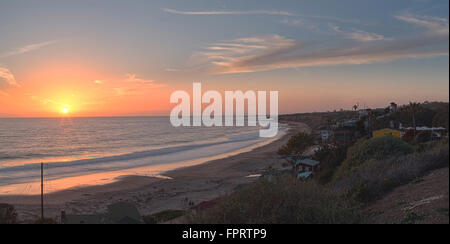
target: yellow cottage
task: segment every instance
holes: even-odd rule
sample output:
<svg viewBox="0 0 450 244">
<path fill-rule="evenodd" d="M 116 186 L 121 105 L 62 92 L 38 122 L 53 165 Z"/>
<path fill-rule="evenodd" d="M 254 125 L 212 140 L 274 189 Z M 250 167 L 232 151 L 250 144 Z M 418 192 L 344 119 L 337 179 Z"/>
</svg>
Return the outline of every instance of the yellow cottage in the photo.
<svg viewBox="0 0 450 244">
<path fill-rule="evenodd" d="M 373 137 L 379 137 L 390 134 L 391 135 L 396 137 L 401 138 L 401 132 L 397 130 L 386 128 L 384 129 L 377 130 L 373 132 Z"/>
</svg>

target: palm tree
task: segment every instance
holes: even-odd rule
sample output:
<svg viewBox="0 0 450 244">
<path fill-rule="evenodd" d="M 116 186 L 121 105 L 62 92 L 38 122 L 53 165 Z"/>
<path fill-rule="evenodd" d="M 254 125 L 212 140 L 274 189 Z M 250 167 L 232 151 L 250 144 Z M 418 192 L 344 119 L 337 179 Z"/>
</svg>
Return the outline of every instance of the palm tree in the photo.
<svg viewBox="0 0 450 244">
<path fill-rule="evenodd" d="M 357 114 L 358 107 L 359 109 L 358 103 L 352 106 L 352 107 L 355 112 L 355 117 L 358 117 L 358 112 Z"/>
</svg>

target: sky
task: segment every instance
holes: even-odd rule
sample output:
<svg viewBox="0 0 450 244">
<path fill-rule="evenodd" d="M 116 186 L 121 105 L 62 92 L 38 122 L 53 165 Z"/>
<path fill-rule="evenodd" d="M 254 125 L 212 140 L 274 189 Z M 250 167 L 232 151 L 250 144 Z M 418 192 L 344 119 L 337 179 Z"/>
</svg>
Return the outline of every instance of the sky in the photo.
<svg viewBox="0 0 450 244">
<path fill-rule="evenodd" d="M 285 0 L 281 1 L 251 0 L 242 1 L 236 0 L 155 0 L 151 1 L 87 0 L 72 1 L 60 0 L 0 0 L 0 117 L 59 117 L 64 112 L 73 116 L 113 116 L 168 115 L 175 105 L 169 103 L 170 94 L 177 90 L 192 91 L 192 82 L 201 82 L 203 90 L 233 91 L 238 90 L 279 91 L 279 113 L 327 111 L 351 108 L 356 103 L 366 107 L 385 107 L 391 102 L 402 104 L 412 101 L 449 101 L 449 2 L 445 0 L 398 0 L 394 1 L 348 0 Z"/>
</svg>

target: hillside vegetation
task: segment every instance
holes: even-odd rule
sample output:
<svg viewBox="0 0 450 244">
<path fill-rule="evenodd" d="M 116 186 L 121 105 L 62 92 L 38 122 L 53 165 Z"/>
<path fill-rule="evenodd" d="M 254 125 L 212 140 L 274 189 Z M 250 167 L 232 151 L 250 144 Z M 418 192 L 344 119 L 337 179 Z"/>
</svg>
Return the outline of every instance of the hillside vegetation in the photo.
<svg viewBox="0 0 450 244">
<path fill-rule="evenodd" d="M 226 197 L 215 207 L 189 217 L 191 223 L 231 223 L 262 224 L 275 223 L 302 224 L 371 223 L 372 219 L 361 211 L 367 205 L 384 196 L 395 188 L 415 181 L 432 170 L 449 166 L 449 148 L 448 141 L 430 142 L 416 145 L 412 145 L 398 138 L 389 135 L 377 138 L 362 139 L 349 148 L 327 148 L 317 153 L 318 157 L 326 160 L 324 172 L 318 172 L 318 177 L 310 181 L 295 181 L 290 173 L 283 174 L 271 177 L 263 177 L 255 183 L 245 185 Z M 342 153 L 343 149 L 347 151 L 346 155 Z"/>
<path fill-rule="evenodd" d="M 394 188 L 398 186 L 406 184 L 422 176 L 432 170 L 449 166 L 449 148 L 448 144 L 439 144 L 435 145 L 428 145 L 430 148 L 423 152 L 422 151 L 404 154 L 405 151 L 399 151 L 403 153 L 396 156 L 387 156 L 383 158 L 372 158 L 365 161 L 357 168 L 350 171 L 342 170 L 347 167 L 344 164 L 339 173 L 345 176 L 334 182 L 332 187 L 346 193 L 350 197 L 354 198 L 359 201 L 365 203 L 376 200 Z"/>
<path fill-rule="evenodd" d="M 353 146 L 348 149 L 346 159 L 339 168 L 335 175 L 335 179 L 340 179 L 351 173 L 355 170 L 374 160 L 381 160 L 392 157 L 396 157 L 408 154 L 414 152 L 414 147 L 401 139 L 389 135 L 381 137 L 366 139 L 362 139 L 357 142 Z"/>
<path fill-rule="evenodd" d="M 348 224 L 364 222 L 364 219 L 357 205 L 343 197 L 339 194 L 323 187 L 313 182 L 300 182 L 294 183 L 288 175 L 282 175 L 270 180 L 263 179 L 255 183 L 247 185 L 231 194 L 216 207 L 191 217 L 190 223 L 205 224 L 217 223 L 224 224 L 268 224 L 272 223 L 283 224 L 334 224 L 343 223 Z"/>
</svg>

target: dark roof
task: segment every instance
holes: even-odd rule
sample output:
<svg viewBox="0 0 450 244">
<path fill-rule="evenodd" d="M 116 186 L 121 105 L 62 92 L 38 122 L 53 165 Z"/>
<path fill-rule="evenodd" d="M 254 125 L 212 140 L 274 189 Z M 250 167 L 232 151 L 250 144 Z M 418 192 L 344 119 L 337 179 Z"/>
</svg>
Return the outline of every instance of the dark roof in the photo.
<svg viewBox="0 0 450 244">
<path fill-rule="evenodd" d="M 133 219 L 137 221 L 142 223 L 142 219 L 136 207 L 132 204 L 125 202 L 117 202 L 119 203 L 112 204 L 108 206 L 108 214 L 107 214 L 110 221 L 114 223 L 119 223 L 120 221 L 124 221 L 124 219 Z"/>
<path fill-rule="evenodd" d="M 66 215 L 64 219 L 62 219 L 62 224 L 101 224 L 105 223 L 104 216 L 99 214 L 97 215 Z"/>
<path fill-rule="evenodd" d="M 299 164 L 305 164 L 303 165 L 314 166 L 312 167 L 319 165 L 320 163 L 321 162 L 314 160 L 310 159 L 306 158 L 308 159 L 304 159 L 298 160 L 296 164 L 298 165 Z"/>
<path fill-rule="evenodd" d="M 142 224 L 143 222 L 141 216 L 138 211 L 136 207 L 132 204 L 124 202 L 120 202 L 113 204 L 109 205 L 106 214 L 79 215 L 65 215 L 61 220 L 61 224 Z"/>
<path fill-rule="evenodd" d="M 115 222 L 115 224 L 143 224 L 143 222 L 139 220 L 137 220 L 128 216 L 127 216 L 123 218 L 118 221 Z"/>
</svg>

